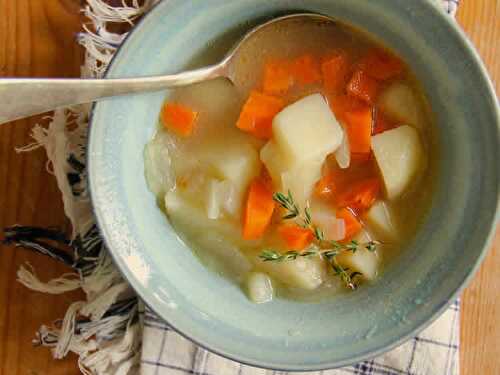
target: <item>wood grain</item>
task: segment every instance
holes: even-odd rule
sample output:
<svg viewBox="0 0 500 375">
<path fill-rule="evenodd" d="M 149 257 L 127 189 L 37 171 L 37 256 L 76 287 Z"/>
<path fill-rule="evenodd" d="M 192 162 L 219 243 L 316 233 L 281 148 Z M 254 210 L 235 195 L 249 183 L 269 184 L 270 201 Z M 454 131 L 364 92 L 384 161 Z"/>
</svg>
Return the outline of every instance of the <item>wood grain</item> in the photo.
<svg viewBox="0 0 500 375">
<path fill-rule="evenodd" d="M 461 2 L 457 16 L 458 21 L 469 38 L 474 44 L 485 64 L 496 89 L 498 95 L 500 91 L 500 0 L 461 0 Z"/>
<path fill-rule="evenodd" d="M 68 305 L 78 297 L 78 293 L 59 296 L 49 296 L 29 291 L 16 281 L 16 270 L 23 264 L 28 261 L 36 267 L 42 280 L 51 278 L 69 270 L 43 257 L 23 251 L 2 247 L 0 251 L 0 374 L 10 375 L 21 374 L 79 374 L 74 355 L 63 361 L 54 361 L 46 348 L 34 347 L 31 342 L 40 324 L 49 323 L 63 315 Z M 75 33 L 80 29 L 81 19 L 78 2 L 67 0 L 0 0 L 0 76 L 78 76 L 82 55 L 75 42 Z M 27 154 L 15 154 L 14 147 L 30 143 L 29 131 L 40 117 L 0 126 L 0 227 L 17 223 L 41 225 L 67 226 L 60 196 L 54 178 L 46 172 L 46 158 L 42 150 Z"/>
<path fill-rule="evenodd" d="M 78 76 L 82 55 L 75 42 L 75 33 L 79 30 L 82 20 L 79 12 L 80 0 L 0 0 L 0 76 Z M 0 375 L 78 374 L 75 356 L 62 361 L 53 361 L 48 350 L 31 346 L 32 335 L 40 325 L 61 317 L 69 304 L 81 296 L 77 293 L 59 296 L 48 296 L 29 291 L 16 282 L 16 271 L 20 265 L 28 261 L 36 267 L 42 280 L 54 277 L 66 269 L 41 256 L 3 246 L 0 250 Z M 0 127 L 0 227 L 17 223 L 40 225 L 68 226 L 63 213 L 61 200 L 54 178 L 45 171 L 46 156 L 41 150 L 27 154 L 16 154 L 12 148 L 29 143 L 29 130 L 41 117 L 31 118 Z M 500 357 L 497 353 L 500 340 L 500 280 L 498 269 L 500 265 L 500 230 L 498 230 L 492 249 L 474 280 L 464 293 L 462 301 L 461 344 L 461 374 L 500 374 Z M 458 15 L 458 21 L 477 47 L 489 70 L 498 93 L 500 88 L 500 0 L 471 0 L 462 2 Z"/>
<path fill-rule="evenodd" d="M 498 228 L 492 248 L 477 275 L 463 294 L 462 303 L 461 326 L 461 359 L 460 364 L 463 375 L 476 374 L 495 375 L 500 374 L 500 359 L 498 348 L 500 341 L 500 275 L 498 271 L 500 267 L 500 229 Z M 500 0 L 466 0 L 461 2 L 458 14 L 458 21 L 474 44 L 482 57 L 488 69 L 496 89 L 497 97 L 500 92 Z"/>
</svg>

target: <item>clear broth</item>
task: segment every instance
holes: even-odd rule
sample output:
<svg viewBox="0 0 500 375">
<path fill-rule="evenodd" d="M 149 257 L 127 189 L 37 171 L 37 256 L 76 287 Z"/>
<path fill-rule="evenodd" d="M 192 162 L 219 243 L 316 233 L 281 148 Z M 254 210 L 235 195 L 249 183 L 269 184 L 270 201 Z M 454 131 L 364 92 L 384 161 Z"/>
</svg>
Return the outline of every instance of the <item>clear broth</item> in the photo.
<svg viewBox="0 0 500 375">
<path fill-rule="evenodd" d="M 236 68 L 239 79 L 235 88 L 224 78 L 172 91 L 166 99 L 184 104 L 199 111 L 199 115 L 194 134 L 188 138 L 180 138 L 166 131 L 160 123 L 154 140 L 165 147 L 169 162 L 164 171 L 151 171 L 152 166 L 146 163 L 147 180 L 153 174 L 164 173 L 168 175 L 166 186 L 161 191 L 157 191 L 160 206 L 164 209 L 163 194 L 170 189 L 183 189 L 181 181 L 188 181 L 193 178 L 190 196 L 195 198 L 203 195 L 201 188 L 206 181 L 198 175 L 205 168 L 200 151 L 209 144 L 220 143 L 222 148 L 226 142 L 250 141 L 257 149 L 263 146 L 264 142 L 242 132 L 235 127 L 241 108 L 251 89 L 257 87 L 265 62 L 274 58 L 291 59 L 305 53 L 320 57 L 330 50 L 343 49 L 355 58 L 359 58 L 369 49 L 375 47 L 381 48 L 381 44 L 359 31 L 341 24 L 327 25 L 295 24 L 271 30 L 248 51 Z M 382 262 L 378 277 L 382 277 L 383 271 L 412 239 L 430 207 L 436 178 L 437 150 L 437 136 L 429 106 L 417 80 L 407 66 L 401 80 L 410 85 L 419 96 L 426 121 L 420 131 L 426 153 L 426 167 L 412 189 L 391 205 L 394 215 L 394 220 L 399 232 L 398 242 L 382 245 L 377 252 Z M 230 259 L 226 251 L 213 251 L 219 247 L 235 247 L 251 260 L 252 268 L 258 270 L 257 255 L 264 245 L 272 245 L 274 240 L 269 235 L 257 244 L 225 239 L 224 235 L 207 235 L 207 227 L 195 227 L 171 220 L 180 237 L 195 253 L 208 268 L 236 282 L 241 282 L 248 269 L 238 270 L 237 259 Z M 275 284 L 278 296 L 306 301 L 316 301 L 344 291 L 336 277 L 327 279 L 323 285 L 312 292 L 294 289 L 277 282 Z M 242 32 L 238 30 L 209 45 L 193 60 L 189 67 L 202 66 L 219 61 Z M 309 85 L 289 92 L 285 100 L 290 103 L 311 93 L 319 92 L 325 94 L 321 85 Z M 220 219 L 221 225 L 241 225 L 237 219 Z M 195 205 L 201 206 L 203 202 L 199 201 Z"/>
</svg>

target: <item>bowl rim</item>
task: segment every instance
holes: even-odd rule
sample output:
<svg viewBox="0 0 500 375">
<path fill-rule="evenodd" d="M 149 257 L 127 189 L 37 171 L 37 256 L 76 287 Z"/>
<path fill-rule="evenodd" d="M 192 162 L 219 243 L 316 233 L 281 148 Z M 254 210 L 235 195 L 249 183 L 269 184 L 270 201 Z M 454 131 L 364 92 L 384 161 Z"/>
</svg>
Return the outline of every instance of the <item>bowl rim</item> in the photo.
<svg viewBox="0 0 500 375">
<path fill-rule="evenodd" d="M 313 366 L 289 365 L 285 363 L 262 363 L 245 357 L 241 355 L 233 354 L 220 350 L 198 340 L 188 333 L 180 330 L 168 321 L 154 306 L 155 298 L 141 293 L 135 285 L 133 278 L 128 275 L 126 267 L 120 260 L 119 256 L 113 251 L 108 238 L 101 229 L 102 219 L 94 202 L 93 197 L 94 193 L 91 182 L 89 185 L 89 194 L 93 213 L 96 220 L 96 224 L 111 257 L 119 272 L 146 306 L 162 319 L 169 328 L 189 341 L 200 347 L 224 358 L 241 364 L 269 370 L 291 372 L 320 371 L 341 368 L 375 358 L 401 345 L 418 334 L 437 320 L 452 303 L 457 300 L 460 294 L 469 284 L 477 272 L 491 247 L 500 217 L 500 193 L 497 188 L 497 200 L 494 216 L 480 253 L 473 266 L 461 281 L 459 287 L 450 293 L 447 299 L 436 305 L 432 313 L 404 335 L 390 344 L 368 352 L 362 353 L 344 360 L 333 362 L 326 362 Z M 487 91 L 489 100 L 495 101 L 493 116 L 495 120 L 497 129 L 497 144 L 500 144 L 500 108 L 495 89 L 488 72 L 478 52 L 456 20 L 440 8 L 441 4 L 437 4 L 432 0 L 424 0 L 421 5 L 426 7 L 448 26 L 449 31 L 458 36 L 459 42 L 467 53 L 471 61 L 479 68 L 480 76 Z M 127 47 L 127 42 L 148 20 L 160 6 L 168 6 L 168 2 L 160 1 L 149 9 L 129 31 L 113 55 L 102 78 L 107 78 L 116 62 L 120 59 L 122 51 Z M 95 113 L 98 102 L 93 102 L 90 110 L 88 125 L 87 150 L 89 148 Z M 86 165 L 89 167 L 90 153 L 86 153 Z M 88 173 L 89 183 L 92 178 L 92 174 Z M 290 14 L 298 12 L 291 11 Z"/>
</svg>

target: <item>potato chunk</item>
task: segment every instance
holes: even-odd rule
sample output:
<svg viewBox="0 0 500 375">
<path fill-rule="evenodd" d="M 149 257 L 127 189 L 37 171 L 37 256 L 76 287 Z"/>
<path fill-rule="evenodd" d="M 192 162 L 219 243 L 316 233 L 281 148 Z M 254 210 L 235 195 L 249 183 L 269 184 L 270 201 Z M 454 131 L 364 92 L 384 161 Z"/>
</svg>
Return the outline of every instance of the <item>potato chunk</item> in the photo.
<svg viewBox="0 0 500 375">
<path fill-rule="evenodd" d="M 250 143 L 238 142 L 228 143 L 217 143 L 212 147 L 208 147 L 204 154 L 204 159 L 210 166 L 216 176 L 222 180 L 227 180 L 233 183 L 237 188 L 242 187 L 246 188 L 249 182 L 260 173 L 260 162 L 258 152 Z"/>
<path fill-rule="evenodd" d="M 266 274 L 258 272 L 252 272 L 247 275 L 246 281 L 246 285 L 249 299 L 253 302 L 258 304 L 263 303 L 270 302 L 273 298 L 273 289 L 272 282 L 269 276 Z"/>
<path fill-rule="evenodd" d="M 336 210 L 332 205 L 328 204 L 322 200 L 315 199 L 311 201 L 310 207 L 310 211 L 313 223 L 321 229 L 324 233 L 326 239 L 332 239 L 328 232 L 336 219 Z"/>
<path fill-rule="evenodd" d="M 240 250 L 242 246 L 247 245 L 241 238 L 241 230 L 237 224 L 231 221 L 222 219 L 216 220 L 211 220 L 207 219 L 206 210 L 201 206 L 190 200 L 183 194 L 176 191 L 170 191 L 165 196 L 165 206 L 168 218 L 171 223 L 178 232 L 183 234 L 186 239 L 191 239 L 196 246 L 201 250 L 200 256 L 208 263 L 215 262 L 214 264 L 222 264 L 225 272 L 238 278 L 245 276 L 251 269 L 251 264 L 249 260 Z"/>
<path fill-rule="evenodd" d="M 150 142 L 146 145 L 144 153 L 145 167 L 145 175 L 148 187 L 155 195 L 157 197 L 161 197 L 175 184 L 175 177 L 172 171 L 172 156 L 169 150 L 169 146 L 172 142 L 171 135 L 164 131 L 159 131 Z"/>
<path fill-rule="evenodd" d="M 346 252 L 338 256 L 337 260 L 343 267 L 348 268 L 350 272 L 354 271 L 362 273 L 364 279 L 369 280 L 373 280 L 376 278 L 379 260 L 376 254 L 365 249 L 360 249 L 354 253 L 350 252 Z"/>
<path fill-rule="evenodd" d="M 300 207 L 304 207 L 311 194 L 315 184 L 321 178 L 321 169 L 324 159 L 316 160 L 312 160 L 302 165 L 296 165 L 292 168 L 287 167 L 283 155 L 277 145 L 274 141 L 270 141 L 261 149 L 260 157 L 270 174 L 276 189 L 286 193 L 289 189 Z"/>
<path fill-rule="evenodd" d="M 417 130 L 409 126 L 405 125 L 376 135 L 372 137 L 372 148 L 384 182 L 387 198 L 392 200 L 397 198 L 406 191 L 416 176 L 423 162 L 424 156 L 423 147 Z"/>
<path fill-rule="evenodd" d="M 388 240 L 393 240 L 397 238 L 397 234 L 393 218 L 392 210 L 390 208 L 384 201 L 378 201 L 369 210 L 364 217 L 367 223 L 371 228 L 381 239 Z"/>
<path fill-rule="evenodd" d="M 185 195 L 176 191 L 170 191 L 165 196 L 165 206 L 167 215 L 173 226 L 179 228 L 190 237 L 195 238 L 201 233 L 212 231 L 227 237 L 229 241 L 241 243 L 241 230 L 237 224 L 231 221 L 222 219 L 216 220 L 208 220 L 207 213 L 205 208 L 192 201 Z"/>
<path fill-rule="evenodd" d="M 284 159 L 279 150 L 275 142 L 271 140 L 261 149 L 260 154 L 260 158 L 266 167 L 273 181 L 277 186 L 281 186 L 281 176 L 283 172 L 287 169 L 285 163 Z"/>
<path fill-rule="evenodd" d="M 291 191 L 295 201 L 301 208 L 306 208 L 306 202 L 309 200 L 316 183 L 321 177 L 321 169 L 323 162 L 322 160 L 316 162 L 314 161 L 295 169 L 283 172 L 281 176 L 281 190 L 285 192 Z"/>
<path fill-rule="evenodd" d="M 325 262 L 318 257 L 310 258 L 300 258 L 300 257 L 293 261 L 273 262 L 263 262 L 258 259 L 256 264 L 258 268 L 276 279 L 289 286 L 306 290 L 313 290 L 320 286 L 323 282 L 326 274 L 326 269 Z"/>
<path fill-rule="evenodd" d="M 241 203 L 242 198 L 241 193 L 236 192 L 232 183 L 226 180 L 222 181 L 211 179 L 208 183 L 205 202 L 207 215 L 208 219 L 218 219 L 224 215 L 222 214 L 228 214 L 233 216 L 237 216 L 241 209 L 242 201 Z"/>
<path fill-rule="evenodd" d="M 337 262 L 345 268 L 349 268 L 349 272 L 358 272 L 362 273 L 364 279 L 369 280 L 373 280 L 376 278 L 380 260 L 376 252 L 372 252 L 364 248 L 362 248 L 354 252 L 344 252 L 337 256 Z M 371 236 L 367 232 L 363 230 L 354 238 L 360 243 L 365 243 L 371 240 Z"/>
<path fill-rule="evenodd" d="M 245 193 L 251 180 L 260 174 L 261 165 L 258 152 L 250 143 L 238 140 L 227 144 L 222 143 L 218 141 L 204 146 L 204 148 L 201 152 L 202 158 L 202 162 L 207 165 L 209 174 L 225 182 L 231 189 L 231 195 L 229 204 L 226 211 L 236 217 L 240 215 L 241 211 L 241 207 Z"/>
<path fill-rule="evenodd" d="M 319 94 L 313 94 L 302 99 L 290 105 L 280 112 L 273 120 L 273 133 L 275 141 L 285 159 L 292 169 L 299 165 L 303 165 L 312 160 L 323 160 L 328 154 L 332 153 L 338 148 L 341 143 L 343 135 L 342 129 L 324 98 Z"/>
<path fill-rule="evenodd" d="M 414 126 L 418 128 L 422 128 L 424 119 L 423 109 L 416 95 L 410 86 L 401 82 L 395 82 L 384 90 L 379 99 L 379 104 L 383 112 L 384 112 L 398 121 Z"/>
<path fill-rule="evenodd" d="M 274 140 L 269 141 L 261 150 L 260 157 L 272 177 L 275 187 L 284 192 L 290 190 L 299 206 L 304 207 L 309 199 L 314 186 L 321 176 L 321 167 L 327 155 L 335 151 L 342 141 L 343 133 L 341 128 L 323 97 L 318 94 L 313 94 L 300 100 L 286 108 L 275 117 L 273 124 Z"/>
<path fill-rule="evenodd" d="M 214 232 L 199 233 L 195 241 L 196 253 L 207 267 L 215 270 L 222 275 L 228 276 L 236 281 L 241 282 L 252 269 L 252 265 L 250 261 L 237 245 L 227 240 L 224 236 Z"/>
</svg>

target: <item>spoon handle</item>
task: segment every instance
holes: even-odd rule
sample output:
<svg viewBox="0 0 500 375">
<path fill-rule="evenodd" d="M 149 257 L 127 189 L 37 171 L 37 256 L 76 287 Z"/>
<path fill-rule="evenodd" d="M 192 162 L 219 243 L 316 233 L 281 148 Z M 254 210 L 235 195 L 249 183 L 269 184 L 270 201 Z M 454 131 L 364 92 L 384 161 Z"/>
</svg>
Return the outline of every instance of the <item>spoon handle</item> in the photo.
<svg viewBox="0 0 500 375">
<path fill-rule="evenodd" d="M 0 79 L 0 124 L 21 118 L 41 113 L 65 106 L 91 102 L 103 98 L 140 92 L 157 91 L 191 84 L 220 77 L 225 75 L 225 63 L 171 75 L 131 78 L 109 79 L 49 79 L 27 78 L 10 78 Z"/>
</svg>

